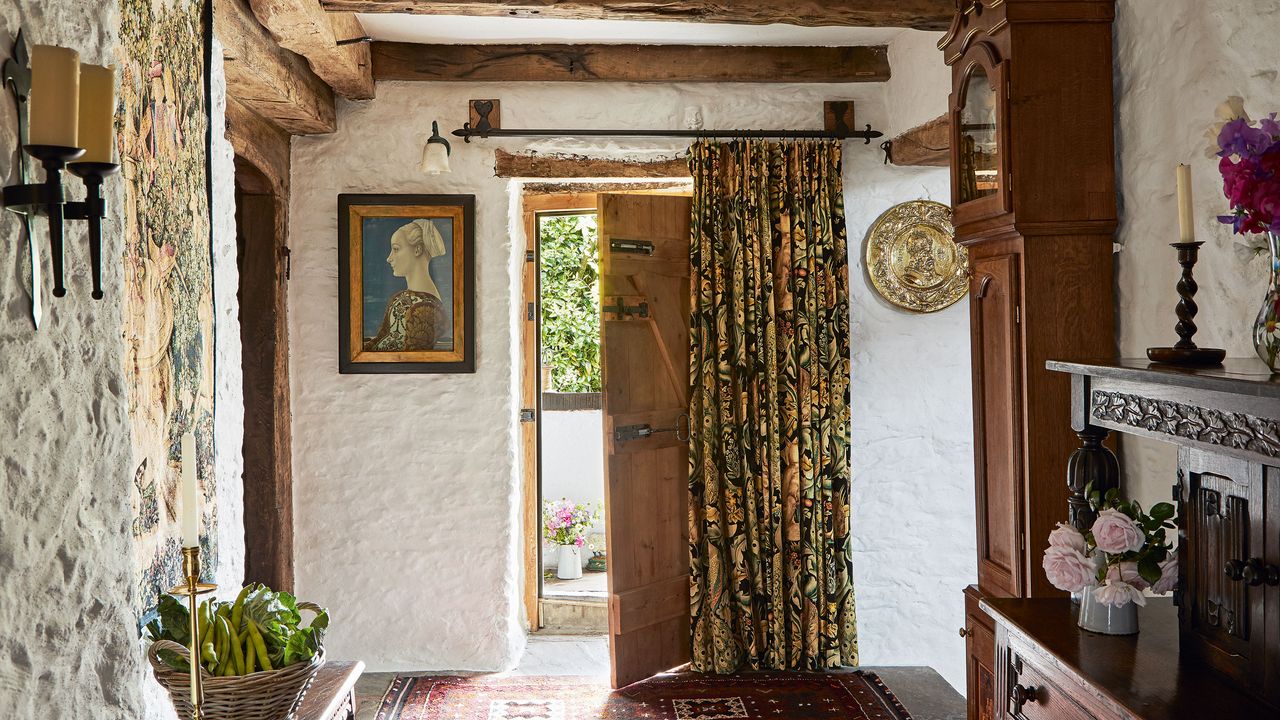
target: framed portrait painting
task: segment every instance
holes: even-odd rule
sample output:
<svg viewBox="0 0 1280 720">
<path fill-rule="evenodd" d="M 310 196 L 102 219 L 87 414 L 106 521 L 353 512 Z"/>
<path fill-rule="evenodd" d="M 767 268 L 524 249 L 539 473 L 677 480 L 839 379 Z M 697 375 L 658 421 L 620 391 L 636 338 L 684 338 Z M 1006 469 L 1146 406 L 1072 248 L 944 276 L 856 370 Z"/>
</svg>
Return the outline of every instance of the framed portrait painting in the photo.
<svg viewBox="0 0 1280 720">
<path fill-rule="evenodd" d="M 339 371 L 343 373 L 474 373 L 474 195 L 398 195 L 340 194 L 338 199 L 339 233 Z"/>
</svg>

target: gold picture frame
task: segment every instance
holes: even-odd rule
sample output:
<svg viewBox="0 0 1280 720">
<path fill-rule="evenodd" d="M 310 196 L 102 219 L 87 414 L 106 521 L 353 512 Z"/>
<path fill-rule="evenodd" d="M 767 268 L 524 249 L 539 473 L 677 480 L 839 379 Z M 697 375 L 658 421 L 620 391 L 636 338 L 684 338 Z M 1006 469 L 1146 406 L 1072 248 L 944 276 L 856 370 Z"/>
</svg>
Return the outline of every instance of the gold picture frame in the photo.
<svg viewBox="0 0 1280 720">
<path fill-rule="evenodd" d="M 474 195 L 395 195 L 339 194 L 339 373 L 474 373 Z"/>
</svg>

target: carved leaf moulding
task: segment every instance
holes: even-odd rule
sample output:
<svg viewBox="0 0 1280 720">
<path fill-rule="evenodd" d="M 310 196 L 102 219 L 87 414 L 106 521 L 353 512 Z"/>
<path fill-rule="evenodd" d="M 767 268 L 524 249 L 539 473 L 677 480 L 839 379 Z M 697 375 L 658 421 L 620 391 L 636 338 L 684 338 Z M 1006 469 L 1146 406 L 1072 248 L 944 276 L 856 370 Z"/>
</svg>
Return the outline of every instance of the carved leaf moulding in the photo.
<svg viewBox="0 0 1280 720">
<path fill-rule="evenodd" d="M 1091 415 L 1095 418 L 1145 430 L 1272 457 L 1280 457 L 1280 423 L 1273 420 L 1235 412 L 1229 412 L 1125 393 L 1099 390 L 1093 390 L 1091 398 Z"/>
</svg>

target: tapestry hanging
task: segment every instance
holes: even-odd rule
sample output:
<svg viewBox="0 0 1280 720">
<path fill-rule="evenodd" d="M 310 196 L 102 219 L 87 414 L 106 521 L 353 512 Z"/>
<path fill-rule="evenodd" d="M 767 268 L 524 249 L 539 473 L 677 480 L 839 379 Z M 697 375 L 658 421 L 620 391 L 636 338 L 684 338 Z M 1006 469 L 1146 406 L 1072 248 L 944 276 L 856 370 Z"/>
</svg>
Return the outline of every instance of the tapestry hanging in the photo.
<svg viewBox="0 0 1280 720">
<path fill-rule="evenodd" d="M 202 568 L 210 577 L 217 569 L 214 457 L 214 319 L 209 166 L 209 53 L 211 46 L 211 7 L 203 0 L 122 0 L 116 61 L 120 83 L 115 123 L 125 190 L 122 315 L 124 347 L 123 363 L 132 447 L 132 533 L 136 558 L 137 612 L 144 617 L 155 607 L 158 596 L 181 581 L 179 485 L 182 435 L 194 431 L 202 500 Z"/>
</svg>

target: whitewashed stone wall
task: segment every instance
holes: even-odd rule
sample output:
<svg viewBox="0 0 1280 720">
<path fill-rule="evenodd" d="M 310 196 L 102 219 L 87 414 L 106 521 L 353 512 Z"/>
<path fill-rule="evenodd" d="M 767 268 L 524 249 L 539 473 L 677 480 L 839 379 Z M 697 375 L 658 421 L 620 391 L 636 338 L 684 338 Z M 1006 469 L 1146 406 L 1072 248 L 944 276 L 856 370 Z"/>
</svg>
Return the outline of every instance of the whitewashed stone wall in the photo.
<svg viewBox="0 0 1280 720">
<path fill-rule="evenodd" d="M 1122 357 L 1145 357 L 1146 347 L 1176 342 L 1174 307 L 1178 299 L 1174 287 L 1180 271 L 1169 243 L 1178 239 L 1174 169 L 1180 161 L 1192 165 L 1197 237 L 1205 242 L 1195 273 L 1200 286 L 1197 344 L 1227 349 L 1229 357 L 1255 357 L 1249 333 L 1266 288 L 1266 260 L 1243 261 L 1234 250 L 1238 237 L 1214 219 L 1227 211 L 1216 159 L 1204 155 L 1211 140 L 1204 135 L 1217 105 L 1228 95 L 1242 95 L 1253 118 L 1280 110 L 1276 39 L 1280 24 L 1280 3 L 1275 0 L 1169 0 L 1156 6 L 1145 0 L 1118 0 L 1116 26 L 1116 74 L 1118 175 L 1121 191 L 1121 224 L 1116 239 L 1124 246 L 1117 256 L 1118 342 Z M 1122 448 L 1126 483 L 1146 504 L 1169 499 L 1175 478 L 1176 450 L 1168 444 L 1125 437 Z"/>
<path fill-rule="evenodd" d="M 853 540 L 861 662 L 870 665 L 927 665 L 935 668 L 957 689 L 964 693 L 964 642 L 956 632 L 964 623 L 962 588 L 976 581 L 976 559 L 968 298 L 938 313 L 916 316 L 891 307 L 876 294 L 865 277 L 863 239 L 876 219 L 888 207 L 910 199 L 929 199 L 950 205 L 949 172 L 946 168 L 884 168 L 881 154 L 856 147 L 846 152 L 845 188 L 850 252 L 853 353 L 852 386 Z M 951 78 L 933 33 L 905 33 L 889 46 L 894 76 L 884 87 L 887 122 L 878 117 L 866 118 L 893 136 L 945 113 Z"/>
<path fill-rule="evenodd" d="M 0 699 L 6 718 L 94 718 L 128 720 L 173 717 L 172 708 L 148 675 L 132 609 L 136 582 L 130 529 L 133 513 L 130 506 L 131 460 L 121 328 L 123 188 L 118 180 L 105 183 L 108 213 L 103 229 L 103 301 L 89 298 L 89 270 L 83 223 L 69 223 L 66 241 L 67 297 L 52 298 L 47 280 L 50 267 L 44 221 L 36 220 L 37 247 L 46 275 L 44 324 L 34 331 L 28 316 L 29 261 L 16 215 L 0 211 L 0 338 L 0 447 L 4 503 L 0 513 Z M 235 248 L 229 146 L 218 137 L 215 153 L 216 293 L 218 312 L 216 427 L 221 556 L 218 583 L 239 586 L 243 573 L 240 467 L 242 410 L 236 301 Z M 90 3 L 67 0 L 17 0 L 0 5 L 0 55 L 7 56 L 18 28 L 25 27 L 29 43 L 57 44 L 77 49 L 85 62 L 112 64 L 119 12 L 115 2 Z M 16 124 L 8 91 L 0 99 L 0 180 L 17 183 Z M 69 193 L 80 194 L 77 180 L 68 179 Z M 222 87 L 221 73 L 214 73 L 215 87 Z"/>
<path fill-rule="evenodd" d="M 470 98 L 501 98 L 506 127 L 681 127 L 686 116 L 700 110 L 706 127 L 820 127 L 823 99 L 855 99 L 860 122 L 889 123 L 883 85 L 709 85 L 380 83 L 374 102 L 340 102 L 336 134 L 294 139 L 291 216 L 294 273 L 290 294 L 299 593 L 330 605 L 335 615 L 330 647 L 337 657 L 359 657 L 375 669 L 501 670 L 515 663 L 523 642 L 520 595 L 515 369 L 518 295 L 520 220 L 510 200 L 517 184 L 493 177 L 493 148 L 567 152 L 616 157 L 669 157 L 684 151 L 679 141 L 494 140 L 454 144 L 453 173 L 432 178 L 416 168 L 432 119 L 448 130 L 462 125 Z M 855 561 L 863 657 L 867 662 L 918 663 L 943 668 L 953 683 L 961 683 L 962 646 L 954 632 L 962 621 L 960 590 L 973 579 L 973 545 L 967 323 L 963 306 L 925 319 L 895 312 L 875 302 L 857 268 L 851 271 L 854 302 L 854 407 Z M 477 195 L 477 373 L 473 375 L 340 376 L 337 372 L 336 196 L 343 192 L 460 193 Z M 947 201 L 945 173 L 885 167 L 877 148 L 850 143 L 845 158 L 851 245 L 858 246 L 869 222 L 895 202 L 930 196 Z M 945 109 L 945 88 L 921 114 L 926 120 Z M 942 66 L 936 48 L 920 61 Z"/>
</svg>

